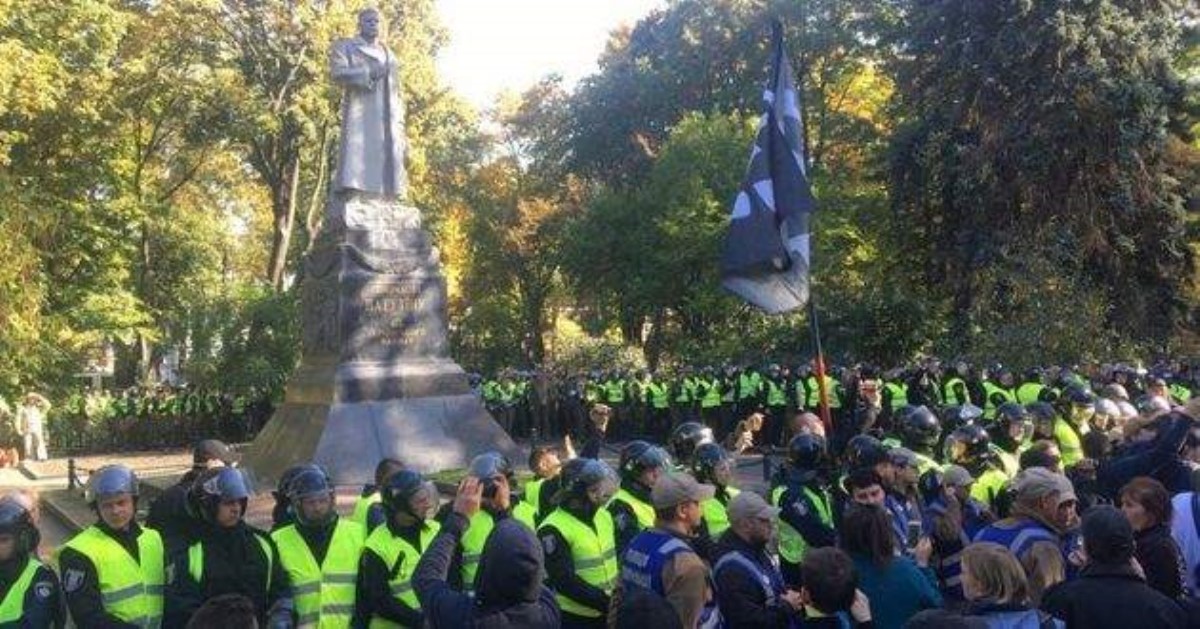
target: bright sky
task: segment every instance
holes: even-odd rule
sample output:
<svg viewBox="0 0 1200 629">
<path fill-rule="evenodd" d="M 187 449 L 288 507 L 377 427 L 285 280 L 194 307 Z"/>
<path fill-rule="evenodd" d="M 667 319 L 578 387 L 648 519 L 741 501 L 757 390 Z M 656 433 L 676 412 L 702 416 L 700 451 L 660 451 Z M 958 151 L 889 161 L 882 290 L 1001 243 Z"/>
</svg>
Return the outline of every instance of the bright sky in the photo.
<svg viewBox="0 0 1200 629">
<path fill-rule="evenodd" d="M 496 94 L 505 89 L 520 91 L 549 73 L 556 72 L 564 76 L 569 86 L 596 69 L 596 60 L 603 50 L 610 31 L 622 24 L 632 24 L 655 8 L 663 4 L 662 0 L 436 0 L 442 19 L 450 33 L 451 41 L 440 53 L 439 68 L 446 82 L 471 102 L 481 108 L 490 107 Z"/>
</svg>

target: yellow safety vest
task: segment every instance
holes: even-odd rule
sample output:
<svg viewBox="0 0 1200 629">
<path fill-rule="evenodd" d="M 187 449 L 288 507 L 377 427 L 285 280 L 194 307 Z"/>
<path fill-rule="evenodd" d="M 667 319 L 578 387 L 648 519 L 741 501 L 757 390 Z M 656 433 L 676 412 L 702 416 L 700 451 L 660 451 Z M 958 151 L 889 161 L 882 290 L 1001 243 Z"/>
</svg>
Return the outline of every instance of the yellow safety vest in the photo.
<svg viewBox="0 0 1200 629">
<path fill-rule="evenodd" d="M 805 406 L 809 409 L 818 409 L 820 401 L 820 393 L 819 384 L 816 375 L 812 375 L 807 378 L 806 394 L 806 401 Z M 831 376 L 827 375 L 824 377 L 829 408 L 834 409 L 840 409 L 841 405 L 841 401 L 838 391 L 839 384 Z"/>
<path fill-rule="evenodd" d="M 201 541 L 193 544 L 188 550 L 188 573 L 195 583 L 202 584 L 204 575 L 203 542 Z M 258 543 L 266 559 L 267 567 L 266 581 L 264 589 L 264 593 L 270 590 L 273 571 L 273 564 L 274 558 L 270 542 L 257 532 L 252 532 L 253 536 Z"/>
<path fill-rule="evenodd" d="M 985 397 L 983 409 L 983 417 L 986 419 L 994 419 L 999 405 L 993 399 L 994 394 L 999 393 L 1003 400 L 1000 404 L 1015 401 L 1013 392 L 994 383 L 988 381 L 983 383 Z"/>
<path fill-rule="evenodd" d="M 512 514 L 513 518 L 525 525 L 532 531 L 536 530 L 537 526 L 536 521 L 536 509 L 531 505 L 524 501 L 518 501 L 512 510 Z"/>
<path fill-rule="evenodd" d="M 778 548 L 780 557 L 792 564 L 799 564 L 808 550 L 808 544 L 801 534 L 785 521 L 777 516 L 779 528 L 779 539 Z M 818 516 L 825 525 L 832 526 L 833 522 L 832 512 L 828 496 L 814 491 L 808 485 L 801 488 L 816 508 Z M 780 501 L 787 488 L 781 485 L 774 488 L 771 497 L 772 505 L 781 508 Z"/>
<path fill-rule="evenodd" d="M 943 399 L 945 404 L 953 406 L 957 406 L 971 403 L 969 388 L 966 386 L 966 382 L 961 377 L 952 377 L 945 382 L 943 386 Z M 963 392 L 961 398 L 957 394 L 956 389 L 961 386 Z"/>
<path fill-rule="evenodd" d="M 994 508 L 994 498 L 1002 493 L 1009 479 L 1006 473 L 998 469 L 992 468 L 982 472 L 972 486 L 969 493 L 970 497 L 990 508 Z"/>
<path fill-rule="evenodd" d="M 293 523 L 270 534 L 279 551 L 281 565 L 290 577 L 299 627 L 317 627 L 321 629 L 337 629 L 349 626 L 354 615 L 359 561 L 365 542 L 365 529 L 357 523 L 339 519 L 335 524 L 324 561 L 319 566 L 308 545 Z"/>
<path fill-rule="evenodd" d="M 655 520 L 655 514 L 653 506 L 648 503 L 641 500 L 625 489 L 622 488 L 617 491 L 612 500 L 626 503 L 633 511 L 640 527 L 643 530 L 653 527 Z"/>
<path fill-rule="evenodd" d="M 1053 426 L 1053 434 L 1060 450 L 1061 462 L 1064 468 L 1071 467 L 1083 459 L 1084 455 L 1081 440 L 1075 429 L 1063 419 L 1056 419 Z M 1087 434 L 1086 426 L 1080 428 L 1080 433 Z"/>
<path fill-rule="evenodd" d="M 390 570 L 389 586 L 393 596 L 415 610 L 420 610 L 420 604 L 411 583 L 413 573 L 420 558 L 440 529 L 440 525 L 435 521 L 428 521 L 421 532 L 419 542 L 421 548 L 415 548 L 404 538 L 393 535 L 387 526 L 377 527 L 370 535 L 365 544 L 365 550 L 378 556 Z M 402 627 L 399 623 L 374 616 L 370 620 L 369 629 L 392 629 Z"/>
<path fill-rule="evenodd" d="M 718 498 L 714 497 L 701 502 L 702 514 L 711 538 L 716 539 L 730 527 L 729 519 L 726 506 Z M 730 501 L 740 493 L 735 487 L 726 487 Z"/>
<path fill-rule="evenodd" d="M 462 566 L 461 571 L 464 591 L 474 592 L 474 582 L 481 558 L 484 546 L 494 527 L 494 518 L 487 512 L 481 509 L 470 520 L 468 528 L 464 533 L 460 542 L 462 550 Z"/>
<path fill-rule="evenodd" d="M 26 594 L 38 570 L 43 564 L 29 556 L 21 574 L 11 587 L 0 604 L 0 624 L 15 623 L 22 619 L 24 612 L 24 602 Z"/>
<path fill-rule="evenodd" d="M 137 539 L 138 561 L 118 542 L 96 526 L 91 526 L 72 538 L 65 546 L 73 549 L 89 558 L 96 569 L 103 605 L 106 613 L 124 622 L 144 627 L 160 627 L 163 611 L 163 588 L 165 580 L 165 558 L 163 544 L 159 533 L 143 527 Z"/>
<path fill-rule="evenodd" d="M 1014 396 L 1016 402 L 1025 405 L 1038 402 L 1041 394 L 1046 387 L 1042 384 L 1034 382 L 1027 382 L 1020 385 L 1016 390 Z"/>
<path fill-rule="evenodd" d="M 594 529 L 564 509 L 558 507 L 545 519 L 539 531 L 552 526 L 560 532 L 570 548 L 574 568 L 576 573 L 583 581 L 611 595 L 618 579 L 618 565 L 616 557 L 614 527 L 611 515 L 606 509 L 598 509 L 593 519 Z M 556 592 L 555 598 L 563 611 L 579 616 L 598 619 L 608 610 L 596 610 Z"/>
<path fill-rule="evenodd" d="M 369 530 L 368 516 L 372 505 L 377 504 L 381 502 L 381 494 L 378 490 L 368 495 L 359 497 L 356 502 L 350 520 L 362 526 L 365 530 Z"/>
</svg>

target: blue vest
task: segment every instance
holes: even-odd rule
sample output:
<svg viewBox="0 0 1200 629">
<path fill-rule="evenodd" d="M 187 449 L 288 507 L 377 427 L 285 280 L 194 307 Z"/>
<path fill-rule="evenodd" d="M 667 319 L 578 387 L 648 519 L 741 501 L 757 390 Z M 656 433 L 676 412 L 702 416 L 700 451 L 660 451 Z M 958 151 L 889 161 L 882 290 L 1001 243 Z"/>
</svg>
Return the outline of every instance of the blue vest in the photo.
<svg viewBox="0 0 1200 629">
<path fill-rule="evenodd" d="M 984 541 L 997 543 L 1009 549 L 1020 561 L 1034 543 L 1041 542 L 1049 542 L 1062 551 L 1061 541 L 1059 536 L 1036 520 L 1025 518 L 1003 520 L 996 522 L 980 531 L 976 536 L 974 542 Z"/>
<path fill-rule="evenodd" d="M 945 541 L 935 542 L 935 549 L 941 555 L 934 566 L 936 575 L 941 585 L 942 593 L 946 598 L 961 601 L 965 599 L 962 589 L 962 553 L 966 546 L 970 544 L 971 540 L 967 533 L 960 529 L 958 541 Z M 948 508 L 942 499 L 937 499 L 928 505 L 923 516 L 923 529 L 926 535 L 931 534 L 935 517 L 944 517 Z"/>
<path fill-rule="evenodd" d="M 908 534 L 908 525 L 911 520 L 916 520 L 910 516 L 909 510 L 907 504 L 894 497 L 892 494 L 888 493 L 885 497 L 884 507 L 891 516 L 893 531 L 896 537 L 897 547 L 907 554 Z"/>
<path fill-rule="evenodd" d="M 673 536 L 655 529 L 650 529 L 641 532 L 633 538 L 622 557 L 620 575 L 622 586 L 627 589 L 638 588 L 649 589 L 665 599 L 666 595 L 662 580 L 663 569 L 674 556 L 681 552 L 695 552 L 683 541 Z M 702 629 L 717 629 L 724 626 L 714 598 L 703 609 L 698 627 Z M 710 588 L 715 591 L 710 580 Z"/>
<path fill-rule="evenodd" d="M 782 576 L 778 567 L 773 564 L 768 571 L 758 562 L 756 558 L 741 551 L 730 551 L 722 556 L 713 567 L 713 573 L 714 577 L 724 570 L 744 570 L 761 588 L 764 595 L 765 606 L 770 607 L 775 606 L 780 596 L 786 591 Z"/>
</svg>

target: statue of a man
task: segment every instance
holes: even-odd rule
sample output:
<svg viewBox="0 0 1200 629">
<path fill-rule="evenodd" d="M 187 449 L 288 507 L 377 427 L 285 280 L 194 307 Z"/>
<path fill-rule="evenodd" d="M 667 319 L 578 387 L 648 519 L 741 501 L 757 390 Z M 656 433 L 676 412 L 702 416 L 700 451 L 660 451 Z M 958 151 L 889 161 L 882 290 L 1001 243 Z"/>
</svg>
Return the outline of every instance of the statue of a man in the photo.
<svg viewBox="0 0 1200 629">
<path fill-rule="evenodd" d="M 342 104 L 341 138 L 337 172 L 333 183 L 335 192 L 359 191 L 391 198 L 402 198 L 406 195 L 407 181 L 404 159 L 406 145 L 403 104 L 399 95 L 396 58 L 379 39 L 381 17 L 377 9 L 366 9 L 358 14 L 358 36 L 337 41 L 332 47 L 330 64 L 332 80 L 345 88 Z"/>
</svg>

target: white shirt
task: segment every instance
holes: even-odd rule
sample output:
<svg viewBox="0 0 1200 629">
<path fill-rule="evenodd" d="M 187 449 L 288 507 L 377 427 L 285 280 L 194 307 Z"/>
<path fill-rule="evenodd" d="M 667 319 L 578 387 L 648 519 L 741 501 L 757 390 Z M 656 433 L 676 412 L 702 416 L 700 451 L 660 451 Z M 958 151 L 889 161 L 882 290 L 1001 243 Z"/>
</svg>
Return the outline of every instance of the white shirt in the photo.
<svg viewBox="0 0 1200 629">
<path fill-rule="evenodd" d="M 1200 532 L 1197 531 L 1195 518 L 1193 512 L 1193 500 L 1194 492 L 1186 492 L 1174 496 L 1172 500 L 1173 511 L 1174 515 L 1171 524 L 1171 532 L 1180 549 L 1185 566 L 1185 583 L 1192 592 L 1200 591 L 1200 585 L 1196 579 L 1196 570 L 1200 563 Z"/>
</svg>

